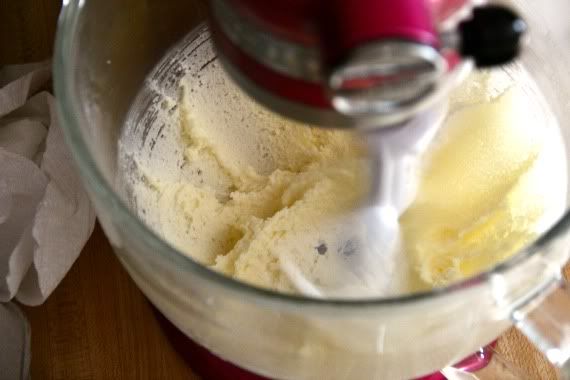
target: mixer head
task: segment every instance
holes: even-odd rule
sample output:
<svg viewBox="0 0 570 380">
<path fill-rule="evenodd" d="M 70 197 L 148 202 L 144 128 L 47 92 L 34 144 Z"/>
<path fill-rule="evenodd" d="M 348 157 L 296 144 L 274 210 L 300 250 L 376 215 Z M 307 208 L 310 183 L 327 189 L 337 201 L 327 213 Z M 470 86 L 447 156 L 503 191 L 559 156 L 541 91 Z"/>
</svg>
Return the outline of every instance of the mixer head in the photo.
<svg viewBox="0 0 570 380">
<path fill-rule="evenodd" d="M 300 121 L 327 127 L 345 127 L 372 130 L 401 124 L 432 105 L 447 94 L 472 66 L 485 67 L 507 63 L 518 55 L 521 37 L 526 29 L 525 22 L 509 9 L 499 6 L 474 7 L 474 1 L 462 0 L 337 0 L 331 2 L 318 0 L 294 0 L 275 2 L 260 0 L 211 0 L 211 21 L 218 53 L 227 71 L 242 88 L 260 103 L 277 112 Z"/>
</svg>

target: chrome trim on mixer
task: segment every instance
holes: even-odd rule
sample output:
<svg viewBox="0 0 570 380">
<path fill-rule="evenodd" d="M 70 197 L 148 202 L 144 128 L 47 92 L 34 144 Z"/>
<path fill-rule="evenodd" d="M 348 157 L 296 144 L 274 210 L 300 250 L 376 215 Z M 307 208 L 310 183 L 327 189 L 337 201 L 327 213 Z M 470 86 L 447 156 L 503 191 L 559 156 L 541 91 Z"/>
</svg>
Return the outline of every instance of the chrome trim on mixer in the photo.
<svg viewBox="0 0 570 380">
<path fill-rule="evenodd" d="M 256 61 L 279 73 L 309 82 L 322 82 L 323 76 L 321 69 L 321 58 L 318 49 L 309 47 L 283 39 L 261 28 L 233 9 L 226 0 L 212 0 L 211 4 L 213 13 L 217 23 L 228 39 Z"/>
<path fill-rule="evenodd" d="M 469 60 L 461 64 L 450 73 L 448 78 L 440 84 L 440 88 L 423 101 L 416 104 L 399 112 L 383 113 L 363 115 L 356 117 L 343 114 L 333 109 L 325 109 L 306 106 L 276 95 L 265 90 L 247 77 L 226 58 L 221 53 L 218 58 L 221 62 L 225 70 L 236 83 L 249 95 L 259 103 L 273 111 L 297 121 L 327 128 L 352 129 L 358 129 L 362 131 L 373 131 L 385 128 L 395 127 L 415 117 L 418 113 L 428 109 L 438 102 L 444 100 L 444 96 L 467 76 L 472 68 L 472 64 Z"/>
<path fill-rule="evenodd" d="M 329 87 L 332 94 L 332 105 L 341 113 L 352 116 L 376 115 L 383 114 L 387 116 L 392 113 L 407 113 L 421 103 L 426 101 L 436 92 L 440 90 L 439 82 L 444 80 L 447 67 L 446 61 L 436 48 L 428 45 L 413 42 L 398 40 L 385 40 L 367 44 L 355 49 L 347 60 L 332 71 L 329 81 Z"/>
</svg>

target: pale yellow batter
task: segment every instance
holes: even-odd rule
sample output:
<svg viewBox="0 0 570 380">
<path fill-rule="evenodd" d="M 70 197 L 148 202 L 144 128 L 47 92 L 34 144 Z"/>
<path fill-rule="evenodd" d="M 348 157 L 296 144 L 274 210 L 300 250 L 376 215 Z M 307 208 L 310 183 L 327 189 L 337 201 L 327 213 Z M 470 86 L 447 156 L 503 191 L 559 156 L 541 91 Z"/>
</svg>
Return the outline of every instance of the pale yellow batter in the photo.
<svg viewBox="0 0 570 380">
<path fill-rule="evenodd" d="M 548 115 L 530 91 L 512 81 L 504 74 L 476 74 L 452 96 L 456 111 L 450 114 L 441 135 L 428 156 L 416 200 L 401 219 L 405 252 L 411 256 L 414 267 L 424 284 L 419 287 L 440 286 L 477 273 L 503 260 L 522 248 L 550 226 L 564 211 L 566 191 L 566 160 L 561 138 L 555 124 L 549 124 Z"/>
<path fill-rule="evenodd" d="M 187 164 L 193 166 L 198 175 L 188 182 L 169 182 L 153 180 L 149 174 L 152 184 L 160 194 L 159 204 L 162 231 L 167 240 L 202 263 L 235 278 L 260 286 L 285 291 L 294 291 L 293 287 L 281 270 L 280 254 L 286 250 L 290 261 L 310 275 L 312 268 L 320 257 L 319 250 L 320 239 L 326 236 L 323 224 L 325 218 L 342 214 L 353 208 L 366 192 L 368 179 L 365 152 L 359 140 L 355 135 L 339 131 L 333 132 L 295 124 L 260 110 L 248 101 L 243 102 L 241 113 L 260 112 L 259 117 L 264 123 L 252 123 L 239 130 L 230 124 L 213 127 L 198 114 L 190 114 L 189 91 L 183 88 L 180 103 L 180 120 Z"/>
<path fill-rule="evenodd" d="M 369 163 L 361 140 L 348 132 L 309 128 L 272 115 L 241 95 L 229 83 L 217 83 L 203 100 L 183 87 L 179 104 L 179 127 L 188 179 L 171 182 L 145 171 L 145 182 L 157 195 L 160 230 L 167 241 L 205 265 L 247 283 L 287 292 L 297 292 L 284 270 L 287 265 L 297 267 L 309 282 L 326 288 L 346 279 L 338 277 L 331 269 L 345 264 L 341 260 L 329 266 L 318 265 L 320 260 L 333 260 L 330 249 L 350 255 L 358 250 L 350 240 L 340 236 L 347 229 L 332 225 L 330 221 L 354 208 L 369 190 Z M 484 73 L 472 76 L 452 97 L 450 114 L 426 157 L 417 197 L 401 219 L 402 242 L 400 254 L 409 258 L 411 289 L 440 286 L 481 271 L 504 259 L 528 243 L 553 222 L 564 209 L 566 186 L 564 150 L 555 125 L 548 125 L 543 110 L 525 90 L 506 75 Z M 235 96 L 217 96 L 215 91 L 223 85 L 236 91 Z M 325 244 L 336 239 L 343 247 Z M 234 124 L 226 120 L 242 120 Z M 410 291 L 407 284 L 401 291 Z"/>
</svg>

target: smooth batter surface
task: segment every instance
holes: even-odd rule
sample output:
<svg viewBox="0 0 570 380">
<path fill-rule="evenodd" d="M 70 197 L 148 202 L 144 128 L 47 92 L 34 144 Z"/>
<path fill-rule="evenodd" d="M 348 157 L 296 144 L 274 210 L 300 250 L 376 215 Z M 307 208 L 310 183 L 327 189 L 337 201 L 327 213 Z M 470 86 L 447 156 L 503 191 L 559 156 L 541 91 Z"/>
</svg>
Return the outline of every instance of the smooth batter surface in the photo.
<svg viewBox="0 0 570 380">
<path fill-rule="evenodd" d="M 309 128 L 270 114 L 242 95 L 222 78 L 207 92 L 195 93 L 192 88 L 182 86 L 177 115 L 167 127 L 179 129 L 179 141 L 184 151 L 183 179 L 171 180 L 160 175 L 159 170 L 140 167 L 144 179 L 134 193 L 151 193 L 157 205 L 155 226 L 167 241 L 205 265 L 240 280 L 259 286 L 281 291 L 313 294 L 312 287 L 344 290 L 333 294 L 375 296 L 443 285 L 483 270 L 514 253 L 547 228 L 564 210 L 566 190 L 565 154 L 556 126 L 545 121 L 544 110 L 507 75 L 483 73 L 472 76 L 452 97 L 450 113 L 426 156 L 421 172 L 417 197 L 400 219 L 401 243 L 397 255 L 384 253 L 358 262 L 367 240 L 358 234 L 363 230 L 356 219 L 337 222 L 365 198 L 370 187 L 370 164 L 362 139 L 346 132 Z M 225 88 L 224 93 L 216 93 L 218 88 Z M 365 281 L 364 288 L 355 286 Z"/>
<path fill-rule="evenodd" d="M 424 287 L 439 286 L 476 274 L 505 259 L 525 246 L 554 223 L 564 210 L 566 195 L 566 156 L 556 124 L 549 123 L 547 114 L 530 91 L 515 83 L 504 73 L 475 75 L 451 96 L 455 109 L 448 117 L 444 129 L 427 157 L 416 199 L 401 219 L 405 252 L 409 255 Z"/>
</svg>

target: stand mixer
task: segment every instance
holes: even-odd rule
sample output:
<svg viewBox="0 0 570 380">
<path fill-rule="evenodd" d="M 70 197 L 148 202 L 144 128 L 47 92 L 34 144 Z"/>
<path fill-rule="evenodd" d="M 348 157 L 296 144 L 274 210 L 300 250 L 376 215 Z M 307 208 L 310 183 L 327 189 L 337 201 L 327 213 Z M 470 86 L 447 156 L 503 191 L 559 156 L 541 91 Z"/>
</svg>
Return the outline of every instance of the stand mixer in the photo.
<svg viewBox="0 0 570 380">
<path fill-rule="evenodd" d="M 176 142 L 163 134 L 169 130 L 158 115 L 179 112 L 169 98 L 178 99 L 181 77 L 188 77 L 196 112 L 206 120 L 226 120 L 231 128 L 259 123 L 259 113 L 226 106 L 233 99 L 218 87 L 224 69 L 253 99 L 280 114 L 325 128 L 315 130 L 335 133 L 343 129 L 363 137 L 378 165 L 371 201 L 353 218 L 374 226 L 391 226 L 411 196 L 394 191 L 389 179 L 402 173 L 396 160 L 386 169 L 384 157 L 421 153 L 438 128 L 449 92 L 473 66 L 485 67 L 505 63 L 516 57 L 526 22 L 532 37 L 517 63 L 530 74 L 551 107 L 562 133 L 560 140 L 570 141 L 564 102 L 568 97 L 567 51 L 560 48 L 547 20 L 558 19 L 563 24 L 562 0 L 537 5 L 531 0 L 515 0 L 506 2 L 524 16 L 525 22 L 503 6 L 475 7 L 477 1 L 356 1 L 314 2 L 210 1 L 207 13 L 201 3 L 184 0 L 155 1 L 69 0 L 63 7 L 55 59 L 55 84 L 63 127 L 103 227 L 124 267 L 157 310 L 174 326 L 195 371 L 218 370 L 211 377 L 258 378 L 250 373 L 243 375 L 240 368 L 270 378 L 297 379 L 342 378 L 411 379 L 444 369 L 446 375 L 453 372 L 453 365 L 493 341 L 514 323 L 561 367 L 570 356 L 564 328 L 570 320 L 556 309 L 551 293 L 565 297 L 559 269 L 568 259 L 570 215 L 543 233 L 537 243 L 523 246 L 515 257 L 466 280 L 413 294 L 359 298 L 336 298 L 321 288 L 304 288 L 301 277 L 295 295 L 254 286 L 209 269 L 154 228 L 139 209 L 122 185 L 124 167 L 131 176 L 135 167 L 123 165 L 119 139 L 124 136 L 131 152 L 149 151 L 145 166 L 162 175 L 180 178 L 185 174 L 168 172 L 184 160 L 174 147 Z M 490 348 L 454 369 L 475 370 L 488 362 Z M 229 145 L 242 136 L 229 133 Z M 311 247 L 314 257 L 320 253 L 321 245 Z M 560 60 L 550 59 L 553 51 L 559 51 Z M 566 174 L 563 152 L 560 172 Z M 546 299 L 543 310 L 535 305 Z M 551 314 L 558 323 L 553 331 Z M 543 7 L 553 11 L 546 17 Z"/>
<path fill-rule="evenodd" d="M 475 6 L 471 0 L 368 0 L 327 2 L 310 0 L 300 0 L 276 3 L 257 0 L 210 0 L 210 23 L 218 55 L 228 73 L 242 89 L 259 103 L 289 118 L 326 128 L 348 128 L 367 135 L 367 140 L 380 174 L 374 177 L 377 189 L 371 200 L 373 207 L 360 212 L 357 217 L 369 225 L 374 240 L 371 244 L 381 248 L 377 251 L 393 250 L 397 233 L 398 217 L 411 201 L 413 194 L 398 194 L 406 190 L 394 186 L 393 182 L 410 181 L 399 159 L 412 154 L 421 155 L 440 124 L 444 110 L 437 108 L 473 67 L 486 68 L 509 63 L 518 56 L 526 24 L 516 13 L 503 6 Z M 182 341 L 178 348 L 186 358 L 195 356 L 210 364 L 202 366 L 199 360 L 190 360 L 191 365 L 207 376 L 238 376 L 249 379 L 249 374 L 211 357 L 200 347 L 186 344 Z M 472 372 L 484 367 L 492 356 L 494 344 L 456 365 L 458 371 Z M 323 298 L 324 293 L 308 282 L 294 268 L 284 269 L 300 293 Z M 175 331 L 165 320 L 159 317 L 174 342 L 180 343 Z M 445 379 L 444 372 L 424 377 L 431 380 Z M 390 146 L 404 146 L 397 154 Z M 367 261 L 366 265 L 383 265 Z"/>
</svg>

